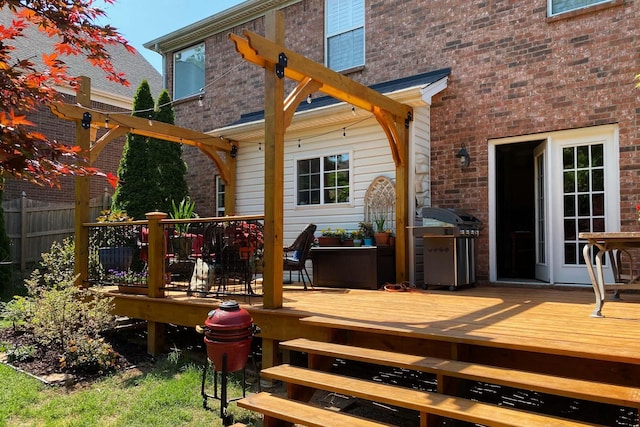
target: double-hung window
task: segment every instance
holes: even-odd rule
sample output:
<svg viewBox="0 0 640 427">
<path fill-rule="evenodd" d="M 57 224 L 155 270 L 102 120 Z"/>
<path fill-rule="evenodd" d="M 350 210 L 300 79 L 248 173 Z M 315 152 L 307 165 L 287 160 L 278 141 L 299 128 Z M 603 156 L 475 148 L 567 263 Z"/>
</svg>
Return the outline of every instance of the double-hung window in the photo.
<svg viewBox="0 0 640 427">
<path fill-rule="evenodd" d="M 179 51 L 174 54 L 174 71 L 173 75 L 174 87 L 174 100 L 196 95 L 202 92 L 205 85 L 205 48 L 204 43 L 202 43 L 183 50 Z"/>
<path fill-rule="evenodd" d="M 588 7 L 597 4 L 610 2 L 612 0 L 548 0 L 548 10 L 549 16 L 552 16 L 571 11 Z"/>
<path fill-rule="evenodd" d="M 325 205 L 350 202 L 351 198 L 350 193 L 350 154 L 344 153 L 342 154 L 332 155 L 316 158 L 305 159 L 297 160 L 296 164 L 297 184 L 297 205 L 301 206 L 308 205 Z"/>
<path fill-rule="evenodd" d="M 326 50 L 326 65 L 337 72 L 364 65 L 365 59 L 365 34 L 364 29 L 365 7 L 364 0 L 326 0 L 325 24 Z"/>
</svg>

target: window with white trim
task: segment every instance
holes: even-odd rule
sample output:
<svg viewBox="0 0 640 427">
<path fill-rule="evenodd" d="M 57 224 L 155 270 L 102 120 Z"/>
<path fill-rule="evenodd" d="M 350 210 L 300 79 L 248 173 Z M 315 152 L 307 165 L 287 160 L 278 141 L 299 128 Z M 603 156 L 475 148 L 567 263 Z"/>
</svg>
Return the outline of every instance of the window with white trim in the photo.
<svg viewBox="0 0 640 427">
<path fill-rule="evenodd" d="M 179 99 L 195 95 L 201 93 L 205 85 L 205 45 L 202 43 L 174 53 L 173 73 L 174 91 L 173 95 L 174 99 Z"/>
<path fill-rule="evenodd" d="M 332 155 L 316 158 L 297 160 L 296 165 L 297 187 L 297 205 L 301 206 L 308 205 L 323 205 L 343 203 L 347 203 L 351 201 L 350 190 L 350 181 L 351 169 L 350 154 L 344 153 L 342 154 Z"/>
<path fill-rule="evenodd" d="M 223 180 L 222 180 L 220 176 L 216 176 L 216 216 L 220 217 L 225 215 L 225 184 Z"/>
<path fill-rule="evenodd" d="M 612 0 L 548 0 L 548 10 L 549 16 L 557 15 L 563 13 L 571 11 L 588 7 L 593 5 L 610 2 Z"/>
<path fill-rule="evenodd" d="M 325 17 L 326 57 L 325 62 L 328 67 L 336 71 L 340 71 L 364 65 L 365 57 L 365 34 L 364 29 L 365 7 L 364 0 L 326 0 Z"/>
</svg>

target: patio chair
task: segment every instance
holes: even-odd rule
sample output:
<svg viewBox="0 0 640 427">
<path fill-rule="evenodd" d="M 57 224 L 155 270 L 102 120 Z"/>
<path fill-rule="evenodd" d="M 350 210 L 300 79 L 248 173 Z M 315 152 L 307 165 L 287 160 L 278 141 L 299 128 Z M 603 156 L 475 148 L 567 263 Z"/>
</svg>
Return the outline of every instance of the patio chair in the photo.
<svg viewBox="0 0 640 427">
<path fill-rule="evenodd" d="M 306 262 L 310 257 L 310 250 L 314 240 L 314 236 L 317 226 L 314 224 L 308 224 L 302 232 L 298 236 L 294 242 L 289 246 L 284 248 L 283 270 L 291 272 L 293 271 L 297 271 L 302 280 L 305 290 L 307 290 L 307 286 L 304 275 L 306 274 L 308 280 L 311 287 L 313 287 L 311 279 L 306 268 Z"/>
</svg>

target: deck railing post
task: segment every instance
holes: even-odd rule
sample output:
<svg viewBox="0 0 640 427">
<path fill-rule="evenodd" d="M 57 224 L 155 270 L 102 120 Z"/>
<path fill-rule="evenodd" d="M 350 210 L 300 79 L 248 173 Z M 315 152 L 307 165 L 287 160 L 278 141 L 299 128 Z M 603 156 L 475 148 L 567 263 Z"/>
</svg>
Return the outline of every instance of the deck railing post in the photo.
<svg viewBox="0 0 640 427">
<path fill-rule="evenodd" d="M 148 221 L 148 298 L 160 298 L 164 297 L 164 278 L 165 258 L 164 227 L 160 221 L 168 216 L 166 213 L 158 212 L 153 212 L 145 214 Z M 164 347 L 165 329 L 165 324 L 158 322 L 149 320 L 147 323 L 147 353 L 154 355 L 161 353 Z"/>
<path fill-rule="evenodd" d="M 160 221 L 168 216 L 166 213 L 158 212 L 151 212 L 146 214 L 148 224 L 148 296 L 154 298 L 159 298 L 164 297 L 164 278 L 165 258 L 164 229 Z"/>
</svg>

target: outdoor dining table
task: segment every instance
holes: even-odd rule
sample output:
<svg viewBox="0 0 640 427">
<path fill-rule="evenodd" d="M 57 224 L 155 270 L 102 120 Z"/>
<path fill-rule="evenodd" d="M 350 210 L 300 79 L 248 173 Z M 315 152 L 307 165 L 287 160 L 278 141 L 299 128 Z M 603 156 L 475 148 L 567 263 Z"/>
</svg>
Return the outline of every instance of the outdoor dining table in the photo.
<svg viewBox="0 0 640 427">
<path fill-rule="evenodd" d="M 583 254 L 595 295 L 596 305 L 591 317 L 603 317 L 602 313 L 605 297 L 605 290 L 610 289 L 618 291 L 626 289 L 640 289 L 640 277 L 633 274 L 633 259 L 628 249 L 640 248 L 640 232 L 591 232 L 589 233 L 579 233 L 579 238 L 587 241 L 583 249 Z M 609 253 L 614 282 L 610 283 L 605 283 L 603 257 Z M 625 275 L 621 272 L 625 266 L 622 261 L 622 252 L 630 258 L 626 261 L 629 273 Z M 595 254 L 595 269 L 593 262 L 591 249 L 595 247 L 599 250 Z"/>
</svg>

